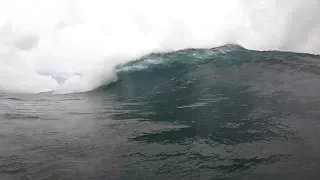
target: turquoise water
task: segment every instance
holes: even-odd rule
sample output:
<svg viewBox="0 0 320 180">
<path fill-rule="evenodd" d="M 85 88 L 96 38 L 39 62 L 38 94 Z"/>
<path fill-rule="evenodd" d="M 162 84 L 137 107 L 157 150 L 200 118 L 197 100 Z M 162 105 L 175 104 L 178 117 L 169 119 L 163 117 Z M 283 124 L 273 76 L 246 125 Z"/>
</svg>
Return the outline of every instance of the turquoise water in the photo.
<svg viewBox="0 0 320 180">
<path fill-rule="evenodd" d="M 127 64 L 118 67 L 118 81 L 90 92 L 64 95 L 38 94 L 1 94 L 0 109 L 0 178 L 5 179 L 318 179 L 320 175 L 318 169 L 320 158 L 318 152 L 320 145 L 318 138 L 320 134 L 319 110 L 320 100 L 319 56 L 275 51 L 265 52 L 251 51 L 235 45 L 226 46 L 210 49 L 192 49 L 162 54 L 152 54 Z"/>
</svg>

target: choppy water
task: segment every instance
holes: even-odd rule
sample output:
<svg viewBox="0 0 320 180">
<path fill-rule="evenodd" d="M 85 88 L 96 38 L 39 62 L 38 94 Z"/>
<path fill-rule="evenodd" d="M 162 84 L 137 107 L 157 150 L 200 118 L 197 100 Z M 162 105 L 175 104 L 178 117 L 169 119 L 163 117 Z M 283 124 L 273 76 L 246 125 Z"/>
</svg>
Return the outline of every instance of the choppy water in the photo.
<svg viewBox="0 0 320 180">
<path fill-rule="evenodd" d="M 35 94 L 0 94 L 0 179 L 35 180 L 41 179 L 45 180 L 118 179 L 291 179 L 319 179 L 320 117 L 320 85 L 319 56 L 280 52 L 263 52 L 249 51 L 233 44 L 213 49 L 193 50 L 192 49 L 165 54 L 153 54 L 131 63 L 118 67 L 119 81 L 88 93 L 61 95 L 53 95 L 49 93 Z"/>
</svg>

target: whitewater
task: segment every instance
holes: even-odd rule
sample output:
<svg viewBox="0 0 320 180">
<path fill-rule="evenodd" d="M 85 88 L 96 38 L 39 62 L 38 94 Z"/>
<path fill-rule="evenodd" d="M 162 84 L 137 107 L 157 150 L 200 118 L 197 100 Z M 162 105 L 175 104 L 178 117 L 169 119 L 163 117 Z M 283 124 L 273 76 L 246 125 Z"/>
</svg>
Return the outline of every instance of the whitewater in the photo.
<svg viewBox="0 0 320 180">
<path fill-rule="evenodd" d="M 316 0 L 266 0 L 262 1 L 250 0 L 196 0 L 173 0 L 138 0 L 134 1 L 126 0 L 112 0 L 106 1 L 94 0 L 90 1 L 80 0 L 0 0 L 0 91 L 4 92 L 27 93 L 51 92 L 56 93 L 69 93 L 90 91 L 98 87 L 117 80 L 116 67 L 145 55 L 155 52 L 168 52 L 191 48 L 210 48 L 232 43 L 254 50 L 269 50 L 290 51 L 316 54 L 320 53 L 320 15 L 318 11 L 320 7 L 320 1 Z"/>
</svg>

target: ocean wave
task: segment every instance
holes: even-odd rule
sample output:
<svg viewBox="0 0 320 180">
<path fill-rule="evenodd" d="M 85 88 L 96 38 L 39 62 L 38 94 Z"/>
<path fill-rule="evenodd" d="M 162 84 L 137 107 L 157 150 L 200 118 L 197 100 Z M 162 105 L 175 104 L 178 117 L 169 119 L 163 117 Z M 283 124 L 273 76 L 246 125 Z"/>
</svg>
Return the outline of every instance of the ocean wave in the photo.
<svg viewBox="0 0 320 180">
<path fill-rule="evenodd" d="M 274 50 L 300 52 L 318 54 L 320 46 L 319 25 L 320 19 L 318 13 L 320 2 L 316 0 L 311 0 L 307 2 L 301 0 L 279 1 L 272 0 L 261 2 L 250 0 L 236 0 L 214 1 L 209 0 L 191 1 L 151 1 L 139 0 L 134 2 L 125 0 L 115 1 L 99 1 L 90 2 L 83 0 L 75 1 L 71 0 L 33 1 L 14 0 L 3 4 L 0 9 L 0 91 L 10 92 L 35 93 L 51 91 L 55 93 L 69 93 L 90 91 L 104 85 L 117 80 L 116 71 L 117 67 L 145 56 L 154 53 L 174 52 L 187 49 L 204 49 L 221 46 L 227 44 L 238 44 L 248 49 L 257 50 Z M 151 58 L 146 64 L 159 64 L 162 60 Z M 145 65 L 141 64 L 137 69 L 144 69 Z M 200 53 L 205 58 L 206 54 Z M 196 54 L 197 58 L 203 58 Z"/>
</svg>

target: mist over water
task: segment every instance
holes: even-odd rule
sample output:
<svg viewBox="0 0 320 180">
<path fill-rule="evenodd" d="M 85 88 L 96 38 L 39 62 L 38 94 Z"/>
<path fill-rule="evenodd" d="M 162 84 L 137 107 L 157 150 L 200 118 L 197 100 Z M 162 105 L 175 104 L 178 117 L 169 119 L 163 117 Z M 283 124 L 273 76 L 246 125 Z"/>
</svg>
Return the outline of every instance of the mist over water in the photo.
<svg viewBox="0 0 320 180">
<path fill-rule="evenodd" d="M 280 1 L 274 0 L 263 1 L 247 0 L 229 0 L 213 1 L 209 0 L 187 1 L 178 0 L 174 1 L 164 0 L 160 1 L 140 0 L 133 1 L 125 0 L 109 1 L 95 0 L 91 1 L 79 0 L 16 0 L 6 1 L 2 0 L 0 10 L 0 91 L 9 92 L 38 93 L 36 92 L 53 91 L 57 93 L 65 93 L 89 91 L 108 83 L 117 80 L 116 73 L 116 65 L 130 61 L 153 52 L 166 52 L 189 48 L 210 48 L 230 43 L 238 44 L 249 49 L 291 51 L 318 54 L 320 47 L 320 17 L 318 11 L 320 4 L 319 0 L 284 0 Z"/>
</svg>

